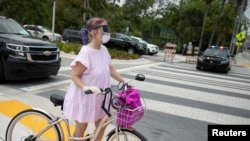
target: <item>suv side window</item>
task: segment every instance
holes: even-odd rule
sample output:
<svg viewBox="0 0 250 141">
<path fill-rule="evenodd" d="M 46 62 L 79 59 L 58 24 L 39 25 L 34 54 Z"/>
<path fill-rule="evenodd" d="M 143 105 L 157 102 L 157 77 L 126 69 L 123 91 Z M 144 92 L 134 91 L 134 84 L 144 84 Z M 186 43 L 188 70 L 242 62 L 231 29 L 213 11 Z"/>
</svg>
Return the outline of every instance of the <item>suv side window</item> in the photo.
<svg viewBox="0 0 250 141">
<path fill-rule="evenodd" d="M 33 27 L 31 26 L 26 26 L 25 29 L 29 30 L 33 30 Z"/>
<path fill-rule="evenodd" d="M 63 32 L 63 40 L 66 42 L 73 42 L 82 44 L 82 37 L 79 31 L 77 30 L 65 29 Z"/>
<path fill-rule="evenodd" d="M 114 37 L 118 39 L 121 39 L 123 37 L 119 34 L 114 34 Z"/>
</svg>

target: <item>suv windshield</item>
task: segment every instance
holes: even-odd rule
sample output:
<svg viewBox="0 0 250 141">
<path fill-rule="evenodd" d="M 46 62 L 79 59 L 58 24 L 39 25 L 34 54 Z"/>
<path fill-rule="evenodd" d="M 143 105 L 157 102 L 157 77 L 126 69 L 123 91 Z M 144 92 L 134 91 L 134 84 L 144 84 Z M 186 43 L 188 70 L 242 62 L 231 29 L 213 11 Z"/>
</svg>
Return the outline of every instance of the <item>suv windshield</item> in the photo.
<svg viewBox="0 0 250 141">
<path fill-rule="evenodd" d="M 211 56 L 216 56 L 227 57 L 228 53 L 227 49 L 225 48 L 213 47 L 209 47 L 211 48 L 207 48 L 204 52 L 204 55 Z"/>
<path fill-rule="evenodd" d="M 130 36 L 124 35 L 124 38 L 130 41 L 132 41 L 132 38 L 128 37 Z"/>
<path fill-rule="evenodd" d="M 29 33 L 20 25 L 14 21 L 10 19 L 4 20 L 0 19 L 0 33 L 14 34 L 29 35 Z"/>
<path fill-rule="evenodd" d="M 143 43 L 148 44 L 148 42 L 142 39 L 138 40 L 141 41 Z"/>
<path fill-rule="evenodd" d="M 126 35 L 125 34 L 116 33 L 116 34 L 114 34 L 113 36 L 115 36 L 116 38 L 118 38 L 118 39 L 124 39 L 124 40 L 128 40 L 128 41 L 134 41 L 132 40 L 133 39 Z M 112 36 L 112 35 L 111 36 Z"/>
<path fill-rule="evenodd" d="M 41 26 L 36 26 L 44 32 L 52 33 L 52 32 L 49 28 Z"/>
</svg>

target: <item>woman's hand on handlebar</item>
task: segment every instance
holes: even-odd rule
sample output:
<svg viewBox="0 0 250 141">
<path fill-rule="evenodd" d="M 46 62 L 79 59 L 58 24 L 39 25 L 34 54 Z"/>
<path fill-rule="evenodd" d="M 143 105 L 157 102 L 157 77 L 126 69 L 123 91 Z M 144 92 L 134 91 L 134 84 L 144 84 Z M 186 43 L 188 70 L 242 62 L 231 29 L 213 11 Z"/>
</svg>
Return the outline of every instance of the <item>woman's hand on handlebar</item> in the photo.
<svg viewBox="0 0 250 141">
<path fill-rule="evenodd" d="M 85 93 L 88 94 L 97 94 L 102 93 L 101 89 L 95 86 L 85 86 L 82 88 Z"/>
</svg>

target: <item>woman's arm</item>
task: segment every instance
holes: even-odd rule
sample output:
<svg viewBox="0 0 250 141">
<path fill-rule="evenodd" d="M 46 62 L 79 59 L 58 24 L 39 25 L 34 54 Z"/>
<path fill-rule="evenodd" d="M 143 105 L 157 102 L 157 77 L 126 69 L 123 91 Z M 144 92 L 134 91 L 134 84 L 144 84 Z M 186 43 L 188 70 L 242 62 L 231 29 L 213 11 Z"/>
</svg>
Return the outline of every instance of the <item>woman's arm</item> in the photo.
<svg viewBox="0 0 250 141">
<path fill-rule="evenodd" d="M 72 67 L 72 71 L 71 76 L 72 81 L 80 88 L 82 88 L 86 85 L 82 82 L 81 77 L 83 73 L 87 68 L 79 62 L 76 62 L 76 65 Z"/>
<path fill-rule="evenodd" d="M 110 71 L 111 77 L 115 79 L 116 81 L 120 82 L 124 81 L 122 77 L 120 75 L 111 64 L 110 69 Z"/>
</svg>

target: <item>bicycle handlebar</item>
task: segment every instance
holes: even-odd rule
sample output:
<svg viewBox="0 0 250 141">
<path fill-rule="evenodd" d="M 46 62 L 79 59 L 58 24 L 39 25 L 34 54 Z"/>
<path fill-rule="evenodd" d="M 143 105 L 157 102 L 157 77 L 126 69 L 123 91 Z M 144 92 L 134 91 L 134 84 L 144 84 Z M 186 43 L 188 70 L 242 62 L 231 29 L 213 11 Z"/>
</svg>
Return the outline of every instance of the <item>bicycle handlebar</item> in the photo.
<svg viewBox="0 0 250 141">
<path fill-rule="evenodd" d="M 108 88 L 107 87 L 104 91 L 102 88 L 99 88 L 101 92 L 101 93 L 98 94 L 105 94 L 109 92 L 111 91 L 109 90 L 107 91 Z M 84 93 L 88 95 L 89 94 L 95 94 L 91 91 L 93 90 L 88 89 L 90 90 L 83 91 L 86 92 Z"/>
<path fill-rule="evenodd" d="M 100 88 L 101 93 L 98 94 L 103 94 L 105 95 L 103 100 L 101 108 L 103 109 L 106 114 L 110 117 L 111 115 L 110 111 L 109 113 L 110 109 L 110 106 L 114 104 L 112 104 L 113 100 L 112 102 L 113 95 L 113 92 L 111 88 L 107 88 L 103 89 Z M 124 90 L 130 87 L 133 87 L 127 83 L 129 82 L 119 82 L 118 85 L 118 89 L 120 90 Z M 135 78 L 135 80 L 142 81 L 146 80 L 145 79 L 145 76 L 142 74 L 137 74 Z M 109 103 L 108 108 L 105 108 L 106 98 L 106 97 L 109 92 L 110 94 Z M 85 93 L 86 94 L 92 94 L 94 93 L 90 90 L 86 90 Z"/>
</svg>

